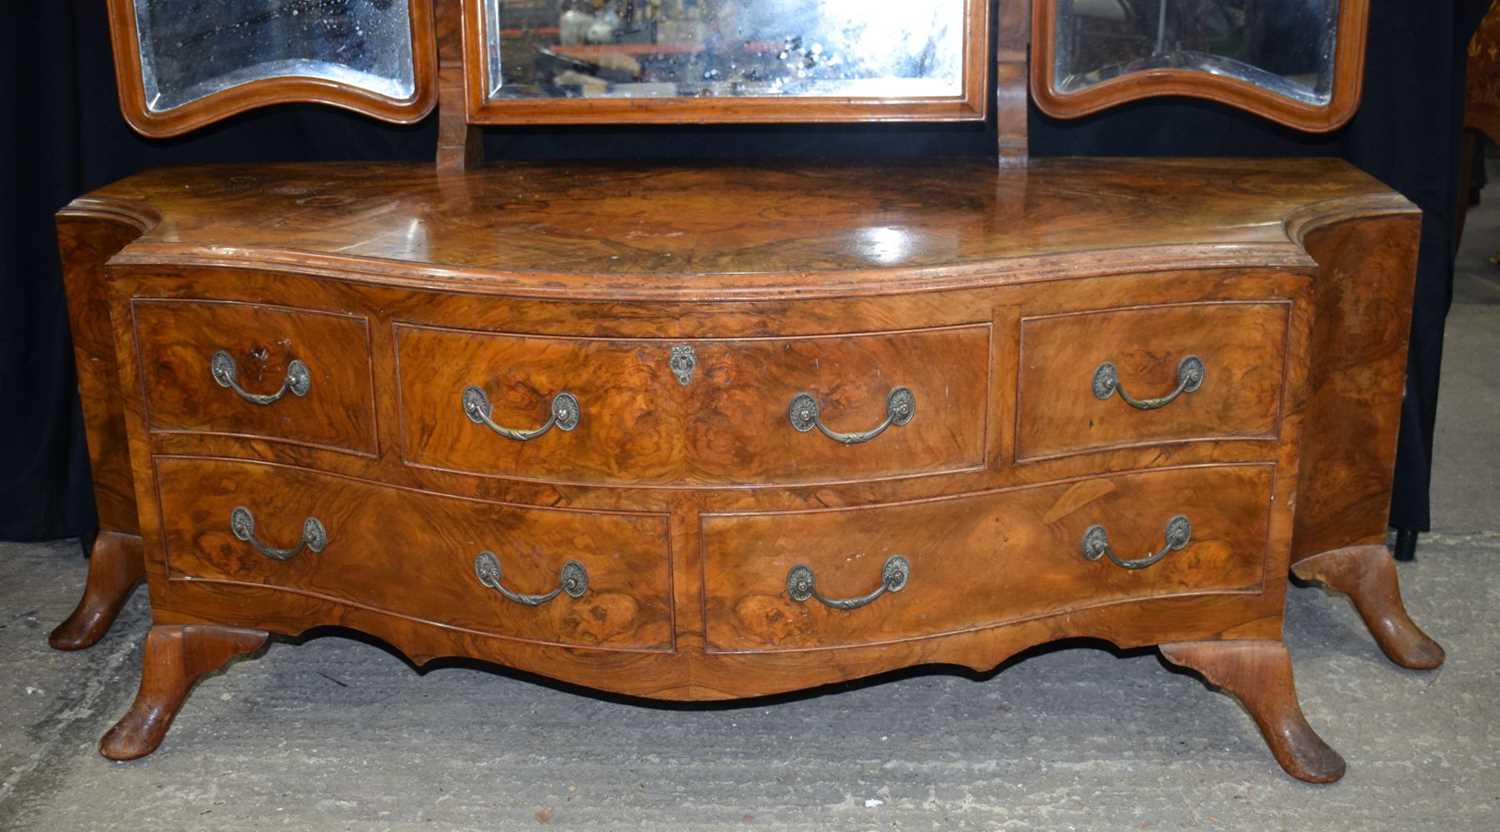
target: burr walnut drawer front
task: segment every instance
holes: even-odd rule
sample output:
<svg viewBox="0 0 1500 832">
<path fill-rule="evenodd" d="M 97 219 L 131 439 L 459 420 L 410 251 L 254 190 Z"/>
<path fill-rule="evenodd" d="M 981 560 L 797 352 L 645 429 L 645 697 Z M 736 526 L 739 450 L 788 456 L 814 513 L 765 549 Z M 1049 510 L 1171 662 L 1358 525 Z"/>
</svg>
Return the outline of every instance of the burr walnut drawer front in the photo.
<svg viewBox="0 0 1500 832">
<path fill-rule="evenodd" d="M 1212 439 L 1274 439 L 1278 433 L 1290 302 L 1221 302 L 1147 307 L 1025 318 L 1021 322 L 1021 363 L 1018 396 L 1017 458 L 1021 460 L 1133 445 Z"/>
<path fill-rule="evenodd" d="M 545 509 L 476 501 L 402 489 L 280 465 L 182 458 L 157 458 L 164 538 L 171 577 L 270 587 L 425 622 L 538 643 L 634 650 L 671 650 L 673 637 L 668 522 L 664 515 Z"/>
<path fill-rule="evenodd" d="M 137 299 L 131 302 L 134 330 L 146 394 L 149 426 L 155 432 L 194 432 L 249 436 L 374 455 L 376 444 L 369 330 L 366 318 L 346 314 L 237 302 Z"/>
<path fill-rule="evenodd" d="M 403 454 L 409 464 L 475 473 L 576 483 L 696 486 L 778 485 L 870 479 L 983 467 L 989 395 L 990 325 L 985 324 L 892 332 L 805 337 L 679 340 L 571 338 L 472 332 L 410 325 L 397 326 Z"/>
<path fill-rule="evenodd" d="M 1221 467 L 1168 469 L 947 498 L 860 508 L 784 513 L 706 515 L 701 519 L 707 644 L 715 652 L 764 652 L 884 643 L 961 632 L 1120 602 L 1180 595 L 1260 591 L 1264 577 L 1273 468 L 1266 464 Z"/>
</svg>

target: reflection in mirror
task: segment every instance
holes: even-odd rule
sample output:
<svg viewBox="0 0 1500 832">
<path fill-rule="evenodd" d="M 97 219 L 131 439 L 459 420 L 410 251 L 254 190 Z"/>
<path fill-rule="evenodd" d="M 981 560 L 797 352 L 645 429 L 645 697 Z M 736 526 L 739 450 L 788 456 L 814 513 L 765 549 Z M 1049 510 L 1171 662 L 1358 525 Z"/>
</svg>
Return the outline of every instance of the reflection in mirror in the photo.
<svg viewBox="0 0 1500 832">
<path fill-rule="evenodd" d="M 483 0 L 489 98 L 636 97 L 949 97 L 963 93 L 966 0 Z"/>
<path fill-rule="evenodd" d="M 1076 92 L 1120 76 L 1153 69 L 1180 69 L 1236 78 L 1297 101 L 1318 106 L 1329 104 L 1333 80 L 1339 0 L 1057 0 L 1057 41 L 1055 45 L 1054 91 L 1061 94 Z"/>
<path fill-rule="evenodd" d="M 146 105 L 151 112 L 162 112 L 233 87 L 265 78 L 300 77 L 335 81 L 399 101 L 415 95 L 413 49 L 408 0 L 147 0 L 134 0 Z"/>
</svg>

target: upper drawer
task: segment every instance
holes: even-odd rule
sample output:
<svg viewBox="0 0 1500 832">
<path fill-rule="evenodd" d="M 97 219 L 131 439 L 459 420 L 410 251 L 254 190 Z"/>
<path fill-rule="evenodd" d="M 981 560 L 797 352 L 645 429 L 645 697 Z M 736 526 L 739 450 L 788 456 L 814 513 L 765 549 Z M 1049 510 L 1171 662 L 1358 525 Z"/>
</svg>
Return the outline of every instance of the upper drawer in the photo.
<svg viewBox="0 0 1500 832">
<path fill-rule="evenodd" d="M 707 646 L 714 651 L 761 652 L 876 644 L 956 633 L 1113 603 L 1203 593 L 1258 593 L 1263 585 L 1268 543 L 1273 465 L 1261 464 L 1225 467 L 1167 469 L 932 500 L 844 509 L 778 513 L 704 515 L 701 521 Z"/>
<path fill-rule="evenodd" d="M 451 470 L 578 483 L 713 486 L 834 482 L 968 469 L 983 466 L 989 394 L 990 324 L 907 331 L 793 338 L 757 338 L 690 341 L 566 338 L 472 332 L 407 325 L 397 326 L 403 453 L 409 463 Z M 465 410 L 466 390 L 470 400 L 482 413 Z"/>
<path fill-rule="evenodd" d="M 673 645 L 671 572 L 667 516 L 655 514 L 547 509 L 463 499 L 404 489 L 282 465 L 221 460 L 158 457 L 156 461 L 163 535 L 171 576 L 270 587 L 427 622 L 537 643 L 629 650 L 669 651 Z"/>
<path fill-rule="evenodd" d="M 1016 458 L 1023 460 L 1132 445 L 1211 439 L 1273 439 L 1278 436 L 1290 302 L 1226 302 L 1144 307 L 1022 319 Z"/>
<path fill-rule="evenodd" d="M 373 455 L 377 450 L 368 321 L 360 316 L 236 302 L 136 299 L 132 301 L 135 334 L 146 393 L 148 423 L 152 431 L 217 433 L 269 439 Z"/>
</svg>

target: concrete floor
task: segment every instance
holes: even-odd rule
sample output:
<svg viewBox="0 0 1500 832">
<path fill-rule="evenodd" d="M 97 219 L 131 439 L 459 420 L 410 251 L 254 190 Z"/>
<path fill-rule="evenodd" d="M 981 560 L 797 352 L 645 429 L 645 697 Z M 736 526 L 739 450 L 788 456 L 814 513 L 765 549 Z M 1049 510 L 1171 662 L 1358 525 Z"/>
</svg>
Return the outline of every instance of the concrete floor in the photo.
<svg viewBox="0 0 1500 832">
<path fill-rule="evenodd" d="M 807 829 L 1316 830 L 1495 830 L 1500 821 L 1500 579 L 1491 564 L 1500 553 L 1500 509 L 1495 499 L 1500 457 L 1500 270 L 1485 259 L 1500 248 L 1500 195 L 1492 189 L 1488 204 L 1471 218 L 1450 327 L 1436 452 L 1435 533 L 1425 537 L 1418 562 L 1401 567 L 1408 608 L 1449 650 L 1446 667 L 1434 673 L 1405 672 L 1383 660 L 1348 603 L 1312 587 L 1291 591 L 1286 633 L 1308 719 L 1350 762 L 1347 778 L 1333 787 L 1308 787 L 1281 774 L 1243 711 L 1190 676 L 1167 671 L 1151 651 L 1119 655 L 1095 646 L 1034 651 L 987 679 L 930 673 L 750 706 L 697 709 L 628 705 L 461 665 L 418 673 L 378 646 L 336 636 L 280 645 L 198 685 L 159 752 L 139 762 L 114 765 L 95 754 L 95 742 L 133 697 L 150 612 L 142 589 L 105 640 L 89 651 L 66 655 L 46 648 L 45 633 L 71 610 L 86 573 L 74 542 L 0 546 L 0 830 L 184 829 L 197 830 Z"/>
</svg>

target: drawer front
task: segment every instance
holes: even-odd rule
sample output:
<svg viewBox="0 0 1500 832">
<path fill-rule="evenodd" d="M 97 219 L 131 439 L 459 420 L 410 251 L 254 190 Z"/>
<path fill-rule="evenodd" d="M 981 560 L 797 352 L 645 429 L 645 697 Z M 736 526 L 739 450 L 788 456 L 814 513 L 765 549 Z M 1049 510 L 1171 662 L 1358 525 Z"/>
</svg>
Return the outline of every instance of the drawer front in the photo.
<svg viewBox="0 0 1500 832">
<path fill-rule="evenodd" d="M 470 332 L 403 325 L 397 327 L 404 459 L 413 464 L 467 472 L 578 483 L 698 486 L 786 485 L 890 477 L 983 467 L 989 393 L 990 328 L 989 324 L 912 331 L 815 337 L 681 340 L 577 339 Z M 472 387 L 481 394 L 488 425 L 465 411 L 465 394 Z M 686 384 L 679 381 L 672 359 L 690 351 L 693 367 Z M 558 401 L 565 416 L 576 406 L 576 420 L 551 418 Z"/>
<path fill-rule="evenodd" d="M 358 316 L 235 302 L 135 299 L 132 303 L 135 335 L 146 391 L 148 424 L 153 431 L 211 433 L 248 436 L 375 455 L 377 448 L 368 320 Z"/>
<path fill-rule="evenodd" d="M 1114 603 L 1178 595 L 1261 591 L 1267 554 L 1272 465 L 1171 469 L 919 502 L 811 512 L 705 516 L 702 521 L 707 645 L 713 651 L 759 652 L 824 648 L 908 640 L 976 629 Z"/>
<path fill-rule="evenodd" d="M 552 510 L 483 502 L 395 488 L 281 465 L 160 457 L 156 464 L 170 576 L 266 586 L 339 601 L 413 619 L 536 643 L 632 650 L 671 651 L 673 640 L 668 522 L 663 515 Z"/>
<path fill-rule="evenodd" d="M 1018 392 L 1017 458 L 1023 460 L 1140 444 L 1229 438 L 1273 439 L 1278 436 L 1290 302 L 1214 303 L 1135 308 L 1023 319 L 1021 326 L 1021 365 Z"/>
</svg>

